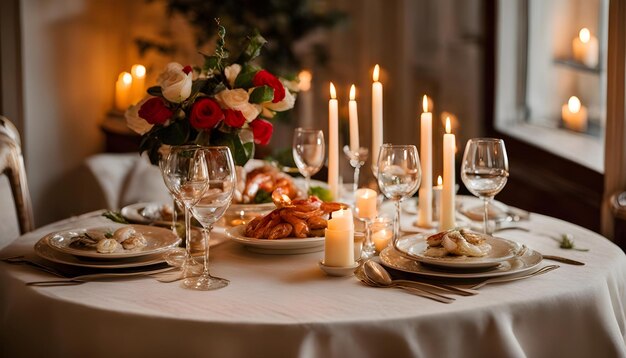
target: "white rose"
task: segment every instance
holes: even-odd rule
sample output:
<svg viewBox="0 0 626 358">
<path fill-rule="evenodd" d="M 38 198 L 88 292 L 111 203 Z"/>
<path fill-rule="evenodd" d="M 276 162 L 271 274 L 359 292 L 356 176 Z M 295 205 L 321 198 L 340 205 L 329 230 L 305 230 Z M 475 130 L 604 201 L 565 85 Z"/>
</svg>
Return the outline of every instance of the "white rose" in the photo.
<svg viewBox="0 0 626 358">
<path fill-rule="evenodd" d="M 189 97 L 191 93 L 192 83 L 192 71 L 187 74 L 183 71 L 183 66 L 180 64 L 172 62 L 167 65 L 165 69 L 160 75 L 157 81 L 161 88 L 164 97 L 171 102 L 180 103 Z"/>
<path fill-rule="evenodd" d="M 228 82 L 231 87 L 234 87 L 235 81 L 242 69 L 241 65 L 237 64 L 233 64 L 229 66 L 227 66 L 224 70 L 224 72 Z"/>
<path fill-rule="evenodd" d="M 218 93 L 215 98 L 222 108 L 237 110 L 241 112 L 248 122 L 254 120 L 259 114 L 261 110 L 259 107 L 249 103 L 249 93 L 245 90 L 240 88 L 231 90 L 226 89 Z"/>
<path fill-rule="evenodd" d="M 154 126 L 139 116 L 139 110 L 144 103 L 154 96 L 147 96 L 140 101 L 136 104 L 128 108 L 125 114 L 127 125 L 130 129 L 141 135 L 146 133 Z"/>
<path fill-rule="evenodd" d="M 274 111 L 280 112 L 288 110 L 294 107 L 295 103 L 295 96 L 288 90 L 286 90 L 284 99 L 279 102 L 275 103 L 269 102 L 262 104 L 266 107 Z"/>
</svg>

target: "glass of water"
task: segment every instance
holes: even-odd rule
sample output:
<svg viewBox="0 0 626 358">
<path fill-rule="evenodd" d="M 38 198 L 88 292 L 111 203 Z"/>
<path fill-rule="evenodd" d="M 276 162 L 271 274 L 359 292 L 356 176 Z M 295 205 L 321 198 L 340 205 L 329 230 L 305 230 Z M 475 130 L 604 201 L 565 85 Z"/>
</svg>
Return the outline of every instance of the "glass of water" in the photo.
<svg viewBox="0 0 626 358">
<path fill-rule="evenodd" d="M 466 145 L 461 168 L 461 177 L 464 184 L 471 193 L 484 200 L 484 213 L 483 217 L 485 234 L 492 234 L 488 224 L 488 207 L 491 200 L 503 189 L 507 182 L 509 173 L 508 159 L 504 142 L 502 139 L 490 138 L 475 138 L 469 140 Z"/>
</svg>

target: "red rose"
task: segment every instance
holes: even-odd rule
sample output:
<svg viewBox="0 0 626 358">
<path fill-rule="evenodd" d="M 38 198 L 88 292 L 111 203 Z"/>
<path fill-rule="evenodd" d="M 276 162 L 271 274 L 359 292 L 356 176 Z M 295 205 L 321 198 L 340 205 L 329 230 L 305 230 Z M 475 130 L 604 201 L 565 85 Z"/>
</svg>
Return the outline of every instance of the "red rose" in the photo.
<svg viewBox="0 0 626 358">
<path fill-rule="evenodd" d="M 185 74 L 189 74 L 193 70 L 191 66 L 187 65 L 188 66 L 183 67 L 183 71 Z"/>
<path fill-rule="evenodd" d="M 273 130 L 272 124 L 266 120 L 260 119 L 256 119 L 249 124 L 252 129 L 255 143 L 262 145 L 267 145 L 271 138 Z"/>
<path fill-rule="evenodd" d="M 172 117 L 173 113 L 165 104 L 161 97 L 154 97 L 146 101 L 141 107 L 138 112 L 139 117 L 145 119 L 148 123 L 153 124 L 162 124 Z"/>
<path fill-rule="evenodd" d="M 240 128 L 245 124 L 246 120 L 241 111 L 229 109 L 225 109 L 223 110 L 224 114 L 224 122 L 229 126 L 236 128 Z"/>
<path fill-rule="evenodd" d="M 261 70 L 254 75 L 253 81 L 253 85 L 256 87 L 266 85 L 272 87 L 274 90 L 274 96 L 272 102 L 277 103 L 283 100 L 285 96 L 285 90 L 281 82 L 272 74 L 265 70 Z"/>
<path fill-rule="evenodd" d="M 216 126 L 224 118 L 224 114 L 218 104 L 214 100 L 205 97 L 200 99 L 195 102 L 192 108 L 190 118 L 190 122 L 193 127 L 197 129 L 210 129 Z"/>
</svg>

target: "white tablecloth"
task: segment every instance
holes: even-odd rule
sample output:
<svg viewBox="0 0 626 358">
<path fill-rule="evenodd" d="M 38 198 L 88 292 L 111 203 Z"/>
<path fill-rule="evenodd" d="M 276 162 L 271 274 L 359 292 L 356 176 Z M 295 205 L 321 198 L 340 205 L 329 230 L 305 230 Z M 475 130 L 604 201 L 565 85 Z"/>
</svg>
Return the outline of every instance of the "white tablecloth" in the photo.
<svg viewBox="0 0 626 358">
<path fill-rule="evenodd" d="M 401 290 L 366 287 L 353 277 L 335 278 L 326 276 L 316 265 L 323 252 L 299 255 L 264 255 L 251 253 L 236 243 L 229 241 L 212 249 L 211 266 L 213 274 L 230 279 L 230 286 L 217 291 L 197 292 L 181 288 L 179 282 L 167 284 L 149 278 L 87 283 L 75 286 L 35 287 L 25 286 L 24 282 L 53 277 L 28 267 L 0 263 L 0 356 L 12 357 L 27 356 L 108 357 L 117 356 L 332 357 L 593 357 L 626 356 L 625 340 L 626 258 L 620 249 L 603 237 L 569 223 L 532 213 L 530 221 L 519 224 L 538 232 L 556 234 L 566 232 L 574 234 L 577 246 L 590 248 L 589 252 L 562 250 L 550 238 L 520 231 L 504 231 L 499 236 L 520 241 L 545 254 L 558 254 L 587 262 L 583 267 L 562 264 L 560 269 L 532 279 L 483 287 L 477 296 L 460 297 L 452 304 L 446 305 L 409 294 Z M 0 252 L 0 258 L 21 254 L 32 255 L 34 243 L 46 233 L 65 228 L 106 223 L 101 217 L 66 220 L 25 235 Z"/>
</svg>

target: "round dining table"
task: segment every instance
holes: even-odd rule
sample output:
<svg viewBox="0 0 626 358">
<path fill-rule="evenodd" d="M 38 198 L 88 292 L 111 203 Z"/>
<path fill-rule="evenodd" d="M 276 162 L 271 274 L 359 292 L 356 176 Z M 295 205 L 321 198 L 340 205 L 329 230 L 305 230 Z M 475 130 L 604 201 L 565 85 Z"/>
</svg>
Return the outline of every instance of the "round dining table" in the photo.
<svg viewBox="0 0 626 358">
<path fill-rule="evenodd" d="M 320 270 L 318 263 L 324 252 L 284 255 L 254 253 L 230 239 L 211 248 L 210 265 L 212 274 L 229 279 L 228 287 L 213 291 L 193 291 L 181 287 L 181 281 L 162 283 L 150 276 L 96 281 L 75 285 L 36 287 L 25 283 L 57 278 L 30 266 L 0 262 L 0 357 L 62 356 L 67 357 L 168 357 L 172 356 L 249 357 L 626 357 L 626 255 L 608 239 L 571 223 L 531 212 L 529 219 L 514 223 L 519 228 L 497 232 L 497 236 L 522 243 L 545 255 L 558 255 L 584 262 L 584 267 L 558 263 L 560 268 L 542 275 L 519 281 L 484 286 L 474 296 L 456 296 L 452 304 L 444 304 L 392 288 L 376 288 L 365 285 L 354 276 L 330 277 Z M 45 226 L 20 237 L 0 251 L 0 258 L 22 255 L 35 260 L 33 245 L 48 233 L 65 229 L 106 225 L 111 221 L 98 215 L 83 215 Z M 582 251 L 561 249 L 553 237 L 571 233 L 577 247 L 590 250 Z M 415 218 L 403 212 L 404 225 L 410 224 Z M 540 266 L 556 263 L 545 259 Z M 216 230 L 215 237 L 225 234 L 222 230 Z"/>
</svg>

